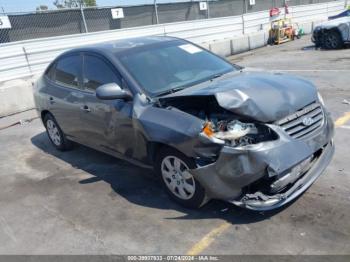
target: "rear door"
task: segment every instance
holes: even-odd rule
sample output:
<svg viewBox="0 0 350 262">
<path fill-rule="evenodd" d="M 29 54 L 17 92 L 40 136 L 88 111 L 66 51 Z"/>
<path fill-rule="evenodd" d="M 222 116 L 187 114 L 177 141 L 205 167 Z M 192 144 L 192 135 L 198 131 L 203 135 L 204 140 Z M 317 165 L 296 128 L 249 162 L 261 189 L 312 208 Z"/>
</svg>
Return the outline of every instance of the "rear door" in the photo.
<svg viewBox="0 0 350 262">
<path fill-rule="evenodd" d="M 96 89 L 103 84 L 116 83 L 123 88 L 121 77 L 113 65 L 105 58 L 100 55 L 93 53 L 85 53 L 83 56 L 83 85 L 86 93 L 84 102 L 84 106 L 89 110 L 81 115 L 84 122 L 84 136 L 89 138 L 89 143 L 92 143 L 96 146 L 117 153 L 124 154 L 132 143 L 132 141 L 128 141 L 132 136 L 132 124 L 131 119 L 132 105 L 132 101 L 125 101 L 120 99 L 110 100 L 101 100 L 96 97 Z"/>
<path fill-rule="evenodd" d="M 80 53 L 74 53 L 60 58 L 56 63 L 51 77 L 49 94 L 48 98 L 49 102 L 49 109 L 64 132 L 68 136 L 80 140 L 82 129 L 81 123 L 81 115 L 84 98 L 84 94 L 82 91 L 81 72 L 82 68 L 82 57 Z"/>
</svg>

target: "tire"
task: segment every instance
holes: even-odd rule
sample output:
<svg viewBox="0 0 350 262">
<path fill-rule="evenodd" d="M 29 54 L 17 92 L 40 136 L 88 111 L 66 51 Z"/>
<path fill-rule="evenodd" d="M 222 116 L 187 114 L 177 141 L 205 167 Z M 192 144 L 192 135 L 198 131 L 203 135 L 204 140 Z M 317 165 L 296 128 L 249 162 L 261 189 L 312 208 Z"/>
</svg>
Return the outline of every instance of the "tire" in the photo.
<svg viewBox="0 0 350 262">
<path fill-rule="evenodd" d="M 325 36 L 323 45 L 325 49 L 339 49 L 343 47 L 343 42 L 340 34 L 336 31 L 329 31 Z"/>
<path fill-rule="evenodd" d="M 200 184 L 190 173 L 185 171 L 196 167 L 194 160 L 189 158 L 175 149 L 169 148 L 162 148 L 158 154 L 155 163 L 155 169 L 159 177 L 161 182 L 169 196 L 175 201 L 185 207 L 190 208 L 198 208 L 204 205 L 207 201 L 205 190 Z"/>
<path fill-rule="evenodd" d="M 48 113 L 44 116 L 43 122 L 48 136 L 53 145 L 57 150 L 64 151 L 68 150 L 72 148 L 72 142 L 66 139 L 65 135 L 64 134 L 52 114 Z"/>
</svg>

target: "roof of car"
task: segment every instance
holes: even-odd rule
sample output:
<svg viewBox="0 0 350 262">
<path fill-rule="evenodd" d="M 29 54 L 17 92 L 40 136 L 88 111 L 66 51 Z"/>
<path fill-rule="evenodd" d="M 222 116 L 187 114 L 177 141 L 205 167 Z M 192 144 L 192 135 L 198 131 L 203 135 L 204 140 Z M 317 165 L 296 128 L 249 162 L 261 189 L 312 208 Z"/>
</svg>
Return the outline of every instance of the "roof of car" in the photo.
<svg viewBox="0 0 350 262">
<path fill-rule="evenodd" d="M 105 42 L 89 45 L 79 48 L 73 49 L 65 53 L 65 54 L 78 51 L 91 51 L 114 54 L 130 49 L 154 44 L 162 42 L 167 42 L 176 40 L 180 40 L 177 38 L 165 36 L 148 36 L 146 37 L 141 37 L 124 39 Z"/>
</svg>

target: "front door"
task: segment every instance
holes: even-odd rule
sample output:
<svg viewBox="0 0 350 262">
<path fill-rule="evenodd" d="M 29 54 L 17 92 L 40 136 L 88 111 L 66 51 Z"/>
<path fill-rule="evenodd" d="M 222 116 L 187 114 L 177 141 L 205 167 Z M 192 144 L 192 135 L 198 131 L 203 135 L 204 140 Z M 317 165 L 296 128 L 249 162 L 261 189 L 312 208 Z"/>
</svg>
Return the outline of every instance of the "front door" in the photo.
<svg viewBox="0 0 350 262">
<path fill-rule="evenodd" d="M 101 100 L 96 97 L 95 91 L 101 85 L 114 82 L 121 86 L 121 78 L 116 70 L 109 61 L 99 55 L 91 54 L 85 54 L 83 57 L 83 83 L 85 92 L 84 103 L 87 111 L 83 113 L 82 118 L 84 125 L 84 136 L 88 139 L 88 143 L 92 144 L 105 150 L 112 151 L 117 154 L 128 155 L 130 153 L 130 146 L 133 145 L 132 136 L 132 101 L 125 101 L 121 99 L 109 100 Z"/>
</svg>

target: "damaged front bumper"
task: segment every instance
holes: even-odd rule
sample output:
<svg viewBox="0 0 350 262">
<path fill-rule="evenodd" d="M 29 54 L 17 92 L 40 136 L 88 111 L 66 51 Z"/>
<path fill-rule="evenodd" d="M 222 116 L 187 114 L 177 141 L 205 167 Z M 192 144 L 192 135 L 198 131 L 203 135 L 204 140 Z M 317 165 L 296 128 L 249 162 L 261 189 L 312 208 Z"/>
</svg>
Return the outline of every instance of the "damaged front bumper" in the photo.
<svg viewBox="0 0 350 262">
<path fill-rule="evenodd" d="M 240 147 L 234 147 L 224 146 L 221 151 L 217 160 L 213 163 L 190 170 L 193 175 L 201 184 L 206 190 L 208 197 L 225 200 L 235 204 L 249 209 L 258 210 L 271 210 L 282 206 L 296 198 L 301 194 L 320 176 L 331 160 L 334 152 L 333 138 L 334 130 L 333 123 L 329 115 L 325 114 L 323 125 L 309 136 L 301 139 L 296 139 L 289 136 L 280 126 L 274 125 L 269 125 L 279 136 L 278 140 Z"/>
</svg>

